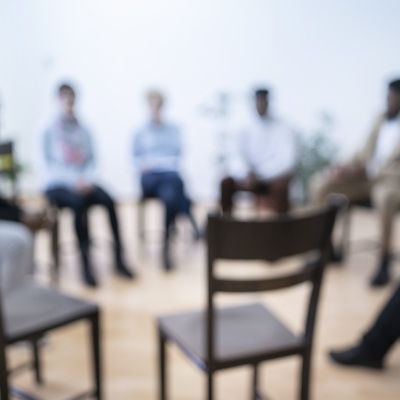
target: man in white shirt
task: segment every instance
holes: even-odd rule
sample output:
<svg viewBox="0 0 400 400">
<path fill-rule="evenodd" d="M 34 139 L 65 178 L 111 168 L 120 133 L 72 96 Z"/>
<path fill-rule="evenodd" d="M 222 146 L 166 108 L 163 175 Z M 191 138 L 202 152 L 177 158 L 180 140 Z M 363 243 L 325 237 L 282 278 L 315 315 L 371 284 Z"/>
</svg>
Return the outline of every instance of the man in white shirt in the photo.
<svg viewBox="0 0 400 400">
<path fill-rule="evenodd" d="M 255 93 L 255 101 L 256 111 L 238 137 L 236 153 L 230 168 L 230 177 L 225 178 L 221 183 L 221 208 L 224 213 L 231 213 L 233 205 L 232 197 L 236 191 L 250 191 L 263 199 L 266 207 L 278 213 L 286 213 L 289 209 L 289 202 L 288 189 L 296 162 L 296 147 L 295 138 L 291 130 L 279 121 L 269 115 L 268 111 L 269 99 L 269 93 L 267 89 L 258 89 Z"/>
<path fill-rule="evenodd" d="M 400 79 L 389 82 L 386 111 L 378 119 L 363 149 L 347 164 L 340 166 L 335 166 L 325 173 L 320 174 L 313 179 L 311 186 L 315 203 L 323 204 L 327 196 L 332 192 L 345 194 L 352 201 L 362 201 L 370 198 L 379 215 L 382 241 L 382 250 L 377 270 L 371 281 L 371 286 L 381 286 L 387 284 L 389 280 L 389 268 L 391 259 L 392 231 L 394 217 L 400 206 Z"/>
</svg>

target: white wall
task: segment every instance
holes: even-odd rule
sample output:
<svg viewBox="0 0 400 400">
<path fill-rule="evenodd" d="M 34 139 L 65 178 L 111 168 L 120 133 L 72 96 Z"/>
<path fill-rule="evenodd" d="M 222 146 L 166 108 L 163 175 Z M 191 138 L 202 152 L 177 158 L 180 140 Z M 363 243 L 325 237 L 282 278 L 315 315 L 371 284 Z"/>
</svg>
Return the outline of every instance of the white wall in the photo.
<svg viewBox="0 0 400 400">
<path fill-rule="evenodd" d="M 216 192 L 215 158 L 217 125 L 199 113 L 201 105 L 211 101 L 219 90 L 234 92 L 241 100 L 235 108 L 240 116 L 248 109 L 247 92 L 258 83 L 271 84 L 275 89 L 274 110 L 302 132 L 311 131 L 320 110 L 328 110 L 336 119 L 335 140 L 340 143 L 343 155 L 350 153 L 361 141 L 373 118 L 383 105 L 386 80 L 400 75 L 400 60 L 398 53 L 400 2 L 396 0 L 338 0 L 331 2 L 312 0 L 142 0 L 0 0 L 0 96 L 2 104 L 1 120 L 3 134 L 17 138 L 21 162 L 30 164 L 32 131 L 37 120 L 52 109 L 54 85 L 62 79 L 69 78 L 78 84 L 80 89 L 80 111 L 95 133 L 103 181 L 120 197 L 135 193 L 129 156 L 132 128 L 144 119 L 143 92 L 150 86 L 162 87 L 169 95 L 169 116 L 183 126 L 187 143 L 184 168 L 192 195 L 199 198 L 211 198 Z M 25 190 L 36 190 L 35 174 L 31 171 L 24 180 Z"/>
</svg>

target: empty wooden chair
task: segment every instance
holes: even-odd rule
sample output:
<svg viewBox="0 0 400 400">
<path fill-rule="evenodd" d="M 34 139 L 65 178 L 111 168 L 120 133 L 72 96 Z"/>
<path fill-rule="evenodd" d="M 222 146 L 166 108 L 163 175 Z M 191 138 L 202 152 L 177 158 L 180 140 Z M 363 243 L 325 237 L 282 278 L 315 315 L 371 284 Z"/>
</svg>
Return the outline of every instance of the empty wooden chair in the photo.
<svg viewBox="0 0 400 400">
<path fill-rule="evenodd" d="M 159 358 L 160 400 L 167 400 L 166 363 L 166 343 L 173 343 L 198 367 L 207 374 L 207 400 L 214 400 L 214 373 L 219 370 L 244 365 L 251 365 L 254 371 L 252 390 L 252 400 L 262 399 L 258 384 L 258 366 L 264 361 L 295 355 L 302 357 L 301 385 L 299 399 L 304 400 L 309 399 L 310 370 L 315 321 L 322 279 L 325 265 L 329 256 L 330 239 L 337 211 L 342 206 L 341 199 L 331 200 L 330 207 L 301 217 L 289 215 L 261 221 L 239 221 L 220 216 L 210 216 L 208 220 L 208 285 L 207 310 L 162 316 L 157 319 L 160 350 Z M 311 287 L 304 333 L 299 336 L 294 334 L 272 313 L 263 304 L 254 304 L 225 308 L 215 308 L 215 295 L 222 292 L 229 293 L 259 292 L 277 290 L 296 285 L 307 281 Z M 235 260 L 263 260 L 272 264 L 285 257 L 301 255 L 306 253 L 310 255 L 295 272 L 267 278 L 244 280 L 215 276 L 215 262 L 220 259 Z"/>
<path fill-rule="evenodd" d="M 79 321 L 86 321 L 90 324 L 91 332 L 91 339 L 94 389 L 89 392 L 72 398 L 81 399 L 92 396 L 98 400 L 102 400 L 101 373 L 100 335 L 99 319 L 100 313 L 98 306 L 89 302 L 64 295 L 55 290 L 33 285 L 28 285 L 17 289 L 0 297 L 0 400 L 8 400 L 12 394 L 8 379 L 10 372 L 5 353 L 6 346 L 25 341 L 35 343 L 48 332 Z M 33 366 L 36 370 L 36 381 L 41 384 L 40 353 L 36 344 Z M 35 398 L 23 393 L 20 397 L 27 399 Z"/>
</svg>

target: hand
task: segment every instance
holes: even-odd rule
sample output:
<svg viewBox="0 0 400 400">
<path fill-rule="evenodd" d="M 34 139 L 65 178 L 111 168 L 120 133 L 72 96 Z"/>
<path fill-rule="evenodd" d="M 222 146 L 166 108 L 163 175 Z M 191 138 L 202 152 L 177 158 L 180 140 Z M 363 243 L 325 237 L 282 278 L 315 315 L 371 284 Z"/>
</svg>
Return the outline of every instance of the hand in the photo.
<svg viewBox="0 0 400 400">
<path fill-rule="evenodd" d="M 356 177 L 360 177 L 365 175 L 365 166 L 361 164 L 357 163 L 352 163 L 342 166 L 335 166 L 331 168 L 330 172 L 331 178 L 338 181 L 351 179 Z"/>
<path fill-rule="evenodd" d="M 94 187 L 93 185 L 85 182 L 78 182 L 75 186 L 75 190 L 80 193 L 84 195 L 87 195 L 93 191 Z"/>
<path fill-rule="evenodd" d="M 256 182 L 257 178 L 254 172 L 250 171 L 245 179 L 243 183 L 244 188 L 248 189 L 248 190 L 253 188 Z"/>
<path fill-rule="evenodd" d="M 51 226 L 52 222 L 49 217 L 45 211 L 40 212 L 30 213 L 26 212 L 22 213 L 21 218 L 21 222 L 25 225 L 33 232 L 35 232 L 41 229 L 49 229 Z"/>
</svg>

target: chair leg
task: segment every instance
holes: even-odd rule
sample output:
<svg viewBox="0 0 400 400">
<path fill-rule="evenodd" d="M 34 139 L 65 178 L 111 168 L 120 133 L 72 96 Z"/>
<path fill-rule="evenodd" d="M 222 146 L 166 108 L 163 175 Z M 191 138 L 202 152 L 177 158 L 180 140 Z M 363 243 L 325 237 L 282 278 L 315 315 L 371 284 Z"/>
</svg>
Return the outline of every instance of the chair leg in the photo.
<svg viewBox="0 0 400 400">
<path fill-rule="evenodd" d="M 55 220 L 51 229 L 51 249 L 53 258 L 54 268 L 54 272 L 53 270 L 55 280 L 58 281 L 59 275 L 60 254 L 59 253 L 59 226 L 58 215 L 56 215 Z"/>
<path fill-rule="evenodd" d="M 100 317 L 98 312 L 96 315 L 91 318 L 91 327 L 92 345 L 93 367 L 93 375 L 95 390 L 95 398 L 98 400 L 102 399 L 101 364 L 101 345 L 100 340 L 101 336 L 100 331 Z"/>
<path fill-rule="evenodd" d="M 145 237 L 144 230 L 144 226 L 145 220 L 144 222 L 145 205 L 143 200 L 141 199 L 140 199 L 137 206 L 138 208 L 138 218 L 137 222 L 138 232 L 138 236 L 139 240 L 144 241 Z"/>
<path fill-rule="evenodd" d="M 8 373 L 6 359 L 5 350 L 3 346 L 0 349 L 0 398 L 3 400 L 9 400 L 10 396 L 8 381 Z"/>
<path fill-rule="evenodd" d="M 310 395 L 309 393 L 310 391 L 310 380 L 311 358 L 311 351 L 307 351 L 303 356 L 301 378 L 300 400 L 308 400 Z"/>
<path fill-rule="evenodd" d="M 166 366 L 166 341 L 164 337 L 161 332 L 160 330 L 159 333 L 159 399 L 162 400 L 166 400 L 167 398 L 167 385 L 166 378 L 167 380 L 166 371 L 167 373 Z"/>
<path fill-rule="evenodd" d="M 258 400 L 258 376 L 259 378 L 258 369 L 258 365 L 254 365 L 253 368 L 253 373 L 252 392 L 252 400 Z"/>
<path fill-rule="evenodd" d="M 346 257 L 348 252 L 350 235 L 351 214 L 351 210 L 350 209 L 346 209 L 343 214 L 342 238 L 340 244 L 339 251 L 342 257 L 342 260 L 345 260 Z"/>
<path fill-rule="evenodd" d="M 32 343 L 33 359 L 34 370 L 35 376 L 35 380 L 36 384 L 40 385 L 43 383 L 42 374 L 41 361 L 40 354 L 40 350 L 38 342 L 40 338 L 36 338 L 32 340 L 31 345 Z"/>
<path fill-rule="evenodd" d="M 207 400 L 213 400 L 214 398 L 214 390 L 213 377 L 213 373 L 212 371 L 208 371 L 207 374 Z"/>
</svg>

